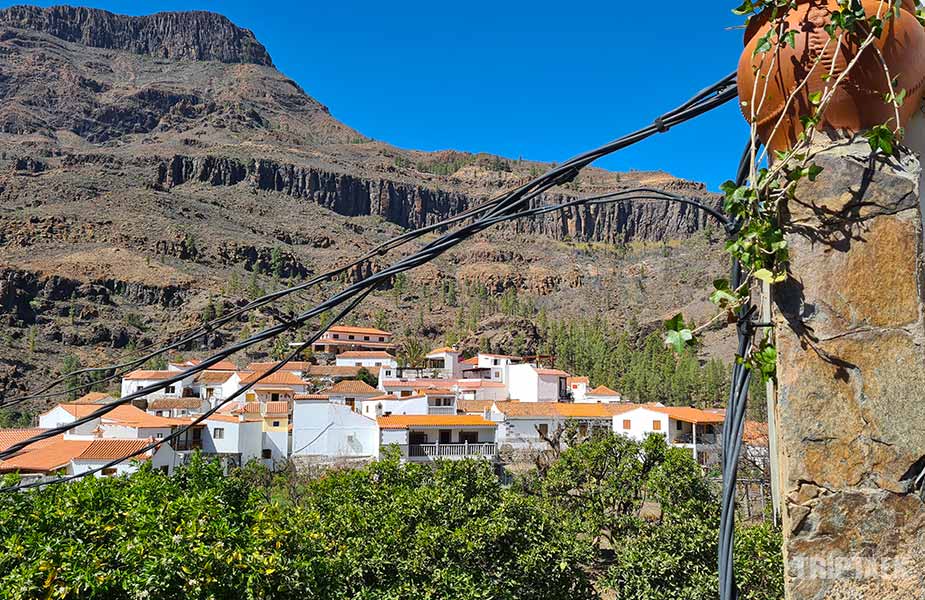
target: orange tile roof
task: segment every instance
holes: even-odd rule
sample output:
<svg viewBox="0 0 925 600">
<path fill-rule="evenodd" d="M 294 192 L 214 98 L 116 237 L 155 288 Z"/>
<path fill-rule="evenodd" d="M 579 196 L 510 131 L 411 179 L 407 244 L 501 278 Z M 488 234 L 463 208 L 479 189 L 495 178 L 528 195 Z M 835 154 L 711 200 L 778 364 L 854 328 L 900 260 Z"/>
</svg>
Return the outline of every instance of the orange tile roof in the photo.
<svg viewBox="0 0 925 600">
<path fill-rule="evenodd" d="M 464 413 L 483 413 L 485 410 L 489 410 L 494 403 L 494 400 L 457 400 L 457 409 Z"/>
<path fill-rule="evenodd" d="M 378 395 L 380 391 L 375 388 L 360 380 L 344 380 L 335 384 L 326 390 L 323 390 L 329 394 L 333 393 L 338 394 L 348 393 L 353 394 L 367 394 Z"/>
<path fill-rule="evenodd" d="M 336 333 L 359 334 L 366 334 L 387 336 L 391 336 L 392 333 L 375 328 L 359 327 L 354 326 L 334 325 L 327 329 L 326 333 Z"/>
<path fill-rule="evenodd" d="M 665 414 L 677 421 L 699 424 L 723 423 L 725 415 L 689 407 L 646 406 L 651 410 Z"/>
<path fill-rule="evenodd" d="M 74 460 L 105 460 L 107 461 L 127 456 L 131 456 L 136 459 L 142 459 L 142 456 L 136 454 L 143 448 L 151 442 L 147 439 L 118 439 L 105 438 L 101 439 L 94 439 L 90 443 Z"/>
<path fill-rule="evenodd" d="M 557 369 L 543 368 L 535 368 L 536 372 L 541 375 L 553 375 L 563 377 L 568 377 L 570 374 L 562 370 Z"/>
<path fill-rule="evenodd" d="M 7 459 L 0 461 L 0 472 L 11 472 L 16 471 L 30 473 L 47 473 L 56 471 L 67 466 L 72 459 L 79 455 L 90 446 L 93 440 L 66 440 L 61 436 L 56 436 L 51 442 L 38 447 L 34 446 L 28 448 Z"/>
<path fill-rule="evenodd" d="M 110 402 L 115 399 L 109 394 L 98 392 L 90 392 L 73 401 L 76 404 L 95 404 L 104 403 L 108 399 Z"/>
<path fill-rule="evenodd" d="M 289 403 L 285 401 L 272 401 L 266 403 L 265 412 L 264 414 L 269 415 L 288 415 L 289 411 Z"/>
<path fill-rule="evenodd" d="M 384 351 L 347 351 L 337 355 L 336 358 L 343 358 L 348 359 L 352 358 L 361 359 L 365 358 L 368 359 L 377 359 L 375 358 L 395 360 L 395 357 L 391 354 Z"/>
<path fill-rule="evenodd" d="M 14 444 L 30 438 L 47 430 L 40 428 L 23 428 L 21 429 L 0 429 L 0 452 Z M 30 448 L 36 447 L 40 444 L 48 444 L 47 440 L 32 445 Z"/>
<path fill-rule="evenodd" d="M 284 370 L 280 370 L 261 379 L 260 378 L 266 371 L 243 374 L 245 373 L 240 373 L 242 385 L 252 383 L 259 379 L 258 385 L 265 384 L 304 385 L 305 383 L 300 377 L 289 371 Z"/>
<path fill-rule="evenodd" d="M 158 370 L 135 370 L 125 375 L 122 379 L 133 380 L 161 380 L 176 376 L 180 373 L 180 371 Z"/>
<path fill-rule="evenodd" d="M 147 407 L 149 410 L 166 409 L 197 409 L 204 403 L 201 399 L 193 397 L 185 397 L 183 398 L 159 398 L 148 401 Z"/>
<path fill-rule="evenodd" d="M 548 402 L 529 402 L 499 401 L 494 403 L 498 410 L 510 418 L 529 418 L 542 417 L 575 418 L 591 418 L 608 419 L 613 416 L 639 407 L 639 405 L 629 404 L 572 403 Z"/>
<path fill-rule="evenodd" d="M 473 365 L 477 365 L 478 363 L 478 358 L 477 356 L 459 361 L 462 364 Z"/>
<path fill-rule="evenodd" d="M 607 396 L 611 397 L 618 396 L 622 395 L 620 393 L 604 385 L 601 385 L 587 392 L 587 395 L 602 396 Z"/>
<path fill-rule="evenodd" d="M 120 405 L 101 417 L 102 423 L 110 423 L 121 424 L 132 427 L 150 428 L 155 427 L 171 427 L 177 425 L 188 424 L 188 420 L 175 419 L 151 415 L 131 405 Z M 76 418 L 83 418 L 99 409 L 102 405 L 70 404 L 64 403 L 57 405 Z"/>
<path fill-rule="evenodd" d="M 216 421 L 232 423 L 247 422 L 260 422 L 262 419 L 258 417 L 248 417 L 246 416 L 242 417 L 234 415 L 216 413 L 210 416 L 204 421 Z"/>
<path fill-rule="evenodd" d="M 428 353 L 428 356 L 438 354 L 451 353 L 455 353 L 459 351 L 454 348 L 446 346 L 444 347 L 436 348 L 432 350 Z"/>
<path fill-rule="evenodd" d="M 567 383 L 570 385 L 572 384 L 583 383 L 588 386 L 590 382 L 588 377 L 582 376 L 572 376 L 567 379 Z"/>
<path fill-rule="evenodd" d="M 377 420 L 381 429 L 406 429 L 412 427 L 487 427 L 496 428 L 497 424 L 480 416 L 474 415 L 398 415 L 394 416 L 381 416 Z"/>
<path fill-rule="evenodd" d="M 198 374 L 194 381 L 205 384 L 212 384 L 223 383 L 229 379 L 234 374 L 233 372 L 217 371 L 205 371 Z"/>
<path fill-rule="evenodd" d="M 255 401 L 251 401 L 245 403 L 237 408 L 229 412 L 236 414 L 261 414 L 261 409 L 260 402 Z"/>
<path fill-rule="evenodd" d="M 295 400 L 326 400 L 330 397 L 326 394 L 317 394 L 301 393 L 299 394 L 295 394 L 294 397 Z"/>
<path fill-rule="evenodd" d="M 374 376 L 378 376 L 380 367 L 371 366 L 367 367 L 347 366 L 323 365 L 312 365 L 303 373 L 307 377 L 326 377 L 355 378 L 358 374 L 361 368 L 364 368 Z"/>
<path fill-rule="evenodd" d="M 266 371 L 280 363 L 277 361 L 275 362 L 253 362 L 247 365 L 246 370 L 249 371 Z M 305 361 L 289 361 L 283 366 L 282 370 L 297 371 L 303 371 L 313 364 Z"/>
<path fill-rule="evenodd" d="M 221 360 L 213 365 L 206 368 L 206 370 L 211 371 L 237 371 L 238 367 L 234 363 L 229 360 L 225 359 L 226 360 Z"/>
</svg>

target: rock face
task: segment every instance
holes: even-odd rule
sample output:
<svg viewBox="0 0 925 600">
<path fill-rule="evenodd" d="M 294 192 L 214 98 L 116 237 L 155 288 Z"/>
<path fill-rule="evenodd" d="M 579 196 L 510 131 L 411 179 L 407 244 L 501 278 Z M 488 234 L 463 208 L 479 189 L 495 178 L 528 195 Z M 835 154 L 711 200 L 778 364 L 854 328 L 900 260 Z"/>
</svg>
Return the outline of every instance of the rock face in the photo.
<svg viewBox="0 0 925 600">
<path fill-rule="evenodd" d="M 788 208 L 787 238 L 791 249 L 790 278 L 775 291 L 779 390 L 777 411 L 783 486 L 788 598 L 799 600 L 838 598 L 872 598 L 894 600 L 920 597 L 925 578 L 925 513 L 919 477 L 925 469 L 925 401 L 921 398 L 925 383 L 925 328 L 921 282 L 922 251 L 918 180 L 922 171 L 917 160 L 908 154 L 898 161 L 871 157 L 867 142 L 863 140 L 822 150 L 813 160 L 825 169 L 816 182 L 801 184 Z"/>
<path fill-rule="evenodd" d="M 43 32 L 64 40 L 92 47 L 126 51 L 169 59 L 213 60 L 229 63 L 250 63 L 262 65 L 273 65 L 269 54 L 250 31 L 237 27 L 222 15 L 203 11 L 179 12 L 166 12 L 140 17 L 117 15 L 103 10 L 80 7 L 60 6 L 45 8 L 30 6 L 14 6 L 0 12 L 0 25 Z"/>
<path fill-rule="evenodd" d="M 259 159 L 243 162 L 236 159 L 209 155 L 196 157 L 176 155 L 159 163 L 154 178 L 154 186 L 166 190 L 191 182 L 220 186 L 248 185 L 257 190 L 281 193 L 291 197 L 307 199 L 344 216 L 375 215 L 403 227 L 416 228 L 439 222 L 477 204 L 483 199 L 463 193 L 380 178 L 373 178 Z M 568 239 L 611 243 L 635 240 L 659 241 L 689 236 L 711 224 L 711 216 L 684 203 L 619 201 L 608 205 L 574 207 L 537 219 L 527 219 L 513 224 L 512 228 L 519 233 L 546 236 L 559 240 Z M 534 201 L 539 204 L 565 203 L 578 197 L 559 193 L 545 195 Z M 680 192 L 704 197 L 703 201 L 716 208 L 721 200 L 705 195 L 701 189 L 684 189 Z"/>
</svg>

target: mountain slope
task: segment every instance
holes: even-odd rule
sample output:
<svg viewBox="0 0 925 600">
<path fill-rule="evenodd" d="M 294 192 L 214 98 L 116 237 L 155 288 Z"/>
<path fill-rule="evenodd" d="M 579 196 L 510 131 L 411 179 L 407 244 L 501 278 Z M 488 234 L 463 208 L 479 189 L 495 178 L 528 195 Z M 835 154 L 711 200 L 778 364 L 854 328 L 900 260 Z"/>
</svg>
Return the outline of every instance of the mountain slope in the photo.
<svg viewBox="0 0 925 600">
<path fill-rule="evenodd" d="M 163 13 L 146 17 L 126 17 L 92 9 L 15 7 L 0 12 L 0 315 L 8 333 L 0 343 L 0 397 L 58 371 L 64 356 L 73 354 L 85 364 L 103 362 L 197 322 L 203 312 L 230 306 L 259 291 L 326 270 L 409 228 L 439 221 L 533 176 L 549 165 L 480 154 L 408 151 L 369 139 L 333 118 L 328 110 L 273 67 L 271 57 L 252 34 L 211 13 Z M 498 228 L 418 270 L 394 290 L 370 299 L 357 318 L 377 317 L 400 332 L 410 326 L 438 339 L 448 334 L 477 339 L 490 307 L 481 309 L 470 329 L 475 305 L 512 290 L 532 305 L 559 314 L 601 314 L 615 322 L 659 320 L 684 305 L 703 316 L 704 284 L 724 269 L 717 236 L 700 210 L 671 204 L 623 202 L 603 207 L 583 207 Z M 654 172 L 615 173 L 590 168 L 573 183 L 549 193 L 543 202 L 648 184 L 717 203 L 703 186 Z M 237 336 L 243 325 L 210 335 L 204 346 L 213 348 Z M 350 274 L 355 279 L 392 259 L 384 257 Z M 322 296 L 321 290 L 288 305 L 292 310 Z"/>
</svg>

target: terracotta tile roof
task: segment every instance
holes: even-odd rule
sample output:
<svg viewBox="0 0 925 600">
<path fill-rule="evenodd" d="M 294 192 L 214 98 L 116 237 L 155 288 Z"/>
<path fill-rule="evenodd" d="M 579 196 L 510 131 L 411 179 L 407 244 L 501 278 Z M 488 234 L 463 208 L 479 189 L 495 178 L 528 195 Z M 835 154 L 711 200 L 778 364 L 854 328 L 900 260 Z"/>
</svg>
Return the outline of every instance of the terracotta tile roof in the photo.
<svg viewBox="0 0 925 600">
<path fill-rule="evenodd" d="M 394 416 L 381 416 L 377 420 L 381 429 L 406 429 L 412 427 L 487 427 L 496 428 L 497 424 L 480 416 L 474 415 L 398 415 Z"/>
<path fill-rule="evenodd" d="M 494 403 L 498 410 L 510 418 L 556 417 L 561 418 L 593 418 L 608 419 L 613 416 L 639 407 L 639 405 L 627 404 L 572 403 L 548 402 L 528 402 L 500 401 Z"/>
<path fill-rule="evenodd" d="M 254 401 L 250 401 L 252 402 L 247 402 L 237 408 L 229 412 L 236 414 L 261 414 L 261 409 L 260 402 Z"/>
<path fill-rule="evenodd" d="M 231 361 L 226 359 L 218 362 L 213 365 L 206 368 L 207 371 L 237 371 L 238 367 Z"/>
<path fill-rule="evenodd" d="M 460 380 L 455 384 L 462 390 L 467 390 L 487 388 L 504 388 L 505 384 L 501 382 L 482 380 Z"/>
<path fill-rule="evenodd" d="M 568 377 L 569 373 L 558 369 L 542 368 L 535 368 L 536 372 L 541 375 L 553 375 L 563 377 Z"/>
<path fill-rule="evenodd" d="M 620 393 L 605 386 L 601 385 L 587 392 L 587 395 L 594 396 L 603 396 L 612 397 L 621 396 Z"/>
<path fill-rule="evenodd" d="M 40 428 L 23 428 L 21 429 L 0 429 L 0 452 L 14 444 L 30 438 L 47 430 Z M 31 449 L 41 444 L 46 444 L 50 442 L 47 440 L 31 445 Z"/>
<path fill-rule="evenodd" d="M 356 394 L 367 394 L 378 395 L 380 391 L 375 388 L 360 380 L 344 380 L 335 384 L 331 387 L 324 391 L 329 394 L 341 394 L 345 393 Z"/>
<path fill-rule="evenodd" d="M 148 410 L 167 409 L 197 409 L 204 403 L 201 399 L 193 397 L 185 397 L 183 398 L 159 398 L 148 401 Z"/>
<path fill-rule="evenodd" d="M 648 406 L 646 407 L 654 411 L 666 414 L 671 418 L 680 421 L 699 424 L 705 424 L 722 423 L 724 420 L 724 415 L 690 407 L 676 407 L 654 406 Z"/>
<path fill-rule="evenodd" d="M 101 417 L 101 423 L 106 424 L 122 424 L 127 426 L 148 428 L 155 427 L 171 427 L 177 425 L 188 424 L 189 420 L 176 419 L 151 415 L 131 405 L 120 405 Z M 57 405 L 76 418 L 82 418 L 99 409 L 101 405 L 71 404 L 61 404 Z"/>
<path fill-rule="evenodd" d="M 430 388 L 425 390 L 427 395 L 432 396 L 454 396 L 456 395 L 454 391 L 450 389 L 446 388 Z M 425 391 L 424 389 L 418 391 Z"/>
<path fill-rule="evenodd" d="M 217 421 L 230 423 L 251 422 L 259 422 L 263 420 L 259 417 L 240 416 L 227 414 L 217 414 L 210 415 L 205 421 Z"/>
<path fill-rule="evenodd" d="M 583 383 L 588 386 L 590 382 L 588 377 L 582 376 L 572 376 L 567 379 L 567 382 L 569 385 L 574 384 L 578 384 Z"/>
<path fill-rule="evenodd" d="M 114 398 L 109 394 L 98 392 L 90 392 L 73 401 L 76 404 L 99 404 L 111 402 Z"/>
<path fill-rule="evenodd" d="M 358 375 L 359 370 L 364 367 L 350 366 L 320 365 L 311 365 L 303 374 L 307 377 L 354 378 Z M 373 375 L 378 377 L 380 367 L 371 366 L 364 368 Z"/>
<path fill-rule="evenodd" d="M 264 377 L 257 384 L 294 385 L 304 385 L 305 383 L 300 377 L 289 371 L 281 370 Z M 247 373 L 240 373 L 242 385 L 257 381 L 266 371 L 261 372 Z"/>
<path fill-rule="evenodd" d="M 74 460 L 105 460 L 107 461 L 131 455 L 134 459 L 142 459 L 147 457 L 135 454 L 151 442 L 147 439 L 118 439 L 104 438 L 102 439 L 94 439 L 90 443 Z"/>
<path fill-rule="evenodd" d="M 495 358 L 503 358 L 516 359 L 518 360 L 522 357 L 513 355 L 497 354 L 481 352 L 477 355 Z"/>
<path fill-rule="evenodd" d="M 161 380 L 176 376 L 180 373 L 179 371 L 159 370 L 135 370 L 123 376 L 123 379 L 132 380 Z"/>
<path fill-rule="evenodd" d="M 200 372 L 194 380 L 199 383 L 206 384 L 217 384 L 226 382 L 234 373 L 233 372 L 217 371 L 203 371 L 205 372 Z"/>
<path fill-rule="evenodd" d="M 303 371 L 312 366 L 312 363 L 304 361 L 289 361 L 284 365 L 282 370 L 295 371 Z M 249 371 L 266 371 L 280 363 L 277 361 L 275 362 L 253 362 L 247 365 L 246 370 Z"/>
<path fill-rule="evenodd" d="M 264 414 L 269 415 L 289 415 L 289 403 L 285 401 L 272 401 L 266 403 L 265 412 Z"/>
<path fill-rule="evenodd" d="M 300 393 L 294 395 L 294 400 L 326 400 L 330 397 L 326 394 L 318 394 Z"/>
<path fill-rule="evenodd" d="M 743 439 L 744 443 L 748 445 L 754 446 L 769 447 L 769 442 L 768 423 L 755 421 L 750 421 L 746 420 L 744 424 Z"/>
<path fill-rule="evenodd" d="M 455 353 L 459 351 L 454 348 L 445 346 L 445 347 L 436 348 L 430 351 L 427 356 L 439 354 L 450 353 Z"/>
<path fill-rule="evenodd" d="M 337 355 L 336 358 L 341 358 L 348 359 L 352 358 L 359 359 L 376 359 L 376 358 L 389 360 L 393 360 L 396 358 L 389 353 L 384 351 L 347 351 Z"/>
<path fill-rule="evenodd" d="M 391 336 L 392 333 L 375 328 L 362 327 L 337 325 L 329 327 L 326 333 L 336 333 L 359 334 L 379 335 L 386 336 Z"/>
<path fill-rule="evenodd" d="M 477 365 L 478 363 L 478 358 L 477 356 L 459 361 L 461 364 L 472 365 Z"/>
<path fill-rule="evenodd" d="M 482 413 L 486 410 L 490 409 L 495 402 L 491 400 L 457 400 L 457 410 L 466 413 Z"/>
<path fill-rule="evenodd" d="M 28 473 L 47 473 L 56 471 L 67 466 L 73 458 L 79 455 L 90 446 L 93 440 L 66 440 L 61 436 L 55 436 L 50 442 L 39 447 L 32 446 L 11 457 L 0 462 L 0 472 L 7 472 L 18 471 Z"/>
</svg>

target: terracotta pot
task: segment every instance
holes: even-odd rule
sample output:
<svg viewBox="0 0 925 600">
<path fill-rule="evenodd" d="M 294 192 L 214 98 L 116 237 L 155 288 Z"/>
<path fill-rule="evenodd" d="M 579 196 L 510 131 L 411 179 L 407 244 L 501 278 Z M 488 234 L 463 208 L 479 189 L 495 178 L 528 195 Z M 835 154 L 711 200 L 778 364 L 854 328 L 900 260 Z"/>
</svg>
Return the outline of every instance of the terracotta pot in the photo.
<svg viewBox="0 0 925 600">
<path fill-rule="evenodd" d="M 754 55 L 755 47 L 770 28 L 779 25 L 779 20 L 772 23 L 767 16 L 756 16 L 746 29 L 745 46 L 738 68 L 740 106 L 746 119 L 756 121 L 759 137 L 771 149 L 780 150 L 795 146 L 803 129 L 798 116 L 813 114 L 810 95 L 825 90 L 825 75 L 832 71 L 831 85 L 858 54 L 859 39 L 844 41 L 836 54 L 834 40 L 826 47 L 829 35 L 823 27 L 830 22 L 831 12 L 838 9 L 837 0 L 803 0 L 785 17 L 788 29 L 797 31 L 795 47 L 787 47 L 762 55 Z M 890 87 L 874 48 L 867 48 L 840 85 L 823 115 L 819 130 L 857 132 L 896 118 L 894 108 L 883 99 Z M 881 38 L 873 43 L 880 49 L 893 77 L 897 79 L 895 90 L 906 89 L 907 95 L 899 114 L 903 127 L 921 103 L 925 78 L 925 31 L 916 18 L 913 0 L 903 0 L 900 17 L 888 20 Z M 784 110 L 787 99 L 804 79 L 808 83 L 796 94 L 772 140 L 771 135 Z M 881 0 L 861 0 L 867 14 L 875 15 Z M 813 64 L 825 48 L 825 54 L 810 74 Z M 757 83 L 756 106 L 752 111 L 752 97 Z"/>
</svg>

